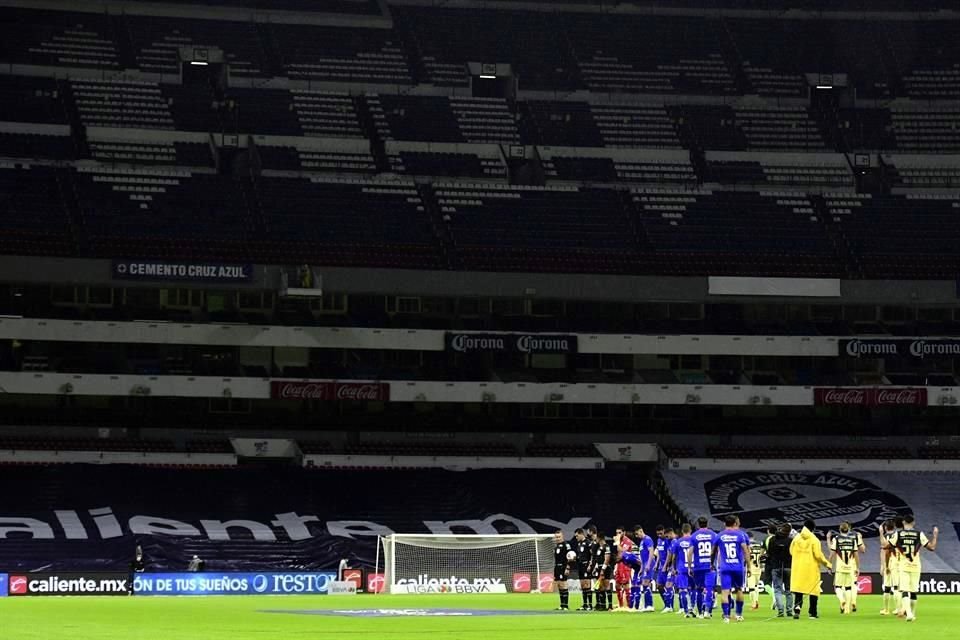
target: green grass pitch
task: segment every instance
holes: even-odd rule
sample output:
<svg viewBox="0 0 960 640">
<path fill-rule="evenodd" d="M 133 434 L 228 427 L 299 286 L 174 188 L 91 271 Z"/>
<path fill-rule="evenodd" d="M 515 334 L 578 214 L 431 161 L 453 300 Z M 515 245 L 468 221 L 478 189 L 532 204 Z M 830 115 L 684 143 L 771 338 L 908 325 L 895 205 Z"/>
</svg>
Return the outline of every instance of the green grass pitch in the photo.
<svg viewBox="0 0 960 640">
<path fill-rule="evenodd" d="M 389 609 L 456 609 L 548 612 L 558 603 L 555 595 L 505 595 L 455 595 L 421 596 L 360 595 L 343 597 L 321 596 L 134 597 L 64 597 L 0 598 L 0 626 L 6 638 L 48 640 L 58 639 L 81 640 L 234 640 L 288 638 L 371 640 L 452 640 L 456 639 L 503 640 L 556 637 L 639 637 L 639 633 L 654 633 L 656 638 L 676 638 L 756 640 L 832 640 L 836 638 L 888 638 L 906 634 L 919 639 L 956 637 L 956 622 L 960 617 L 960 598 L 949 596 L 921 596 L 917 621 L 910 623 L 900 619 L 879 616 L 880 596 L 860 597 L 858 613 L 841 617 L 836 597 L 825 594 L 821 600 L 821 617 L 817 620 L 772 618 L 770 595 L 762 597 L 760 610 L 745 612 L 746 622 L 723 625 L 717 610 L 712 620 L 685 620 L 676 615 L 656 613 L 639 614 L 566 612 L 541 615 L 488 615 L 484 616 L 356 618 L 264 612 L 270 610 Z"/>
</svg>

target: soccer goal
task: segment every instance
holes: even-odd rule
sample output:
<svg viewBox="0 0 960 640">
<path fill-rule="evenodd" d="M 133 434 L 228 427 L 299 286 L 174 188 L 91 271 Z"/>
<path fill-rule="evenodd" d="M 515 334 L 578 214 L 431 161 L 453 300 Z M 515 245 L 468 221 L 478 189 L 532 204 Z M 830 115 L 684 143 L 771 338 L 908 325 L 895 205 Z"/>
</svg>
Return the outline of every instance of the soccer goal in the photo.
<svg viewBox="0 0 960 640">
<path fill-rule="evenodd" d="M 377 553 L 377 570 L 383 569 L 385 590 L 390 593 L 418 594 L 447 593 L 535 593 L 552 584 L 554 547 L 553 536 L 548 534 L 481 535 L 396 534 L 380 538 Z"/>
</svg>

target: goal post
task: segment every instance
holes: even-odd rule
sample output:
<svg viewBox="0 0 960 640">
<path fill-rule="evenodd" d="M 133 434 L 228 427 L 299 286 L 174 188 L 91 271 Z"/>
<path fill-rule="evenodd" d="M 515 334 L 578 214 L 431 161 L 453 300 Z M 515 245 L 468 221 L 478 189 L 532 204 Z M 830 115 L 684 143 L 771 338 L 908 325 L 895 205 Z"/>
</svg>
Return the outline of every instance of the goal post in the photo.
<svg viewBox="0 0 960 640">
<path fill-rule="evenodd" d="M 552 534 L 465 535 L 451 534 L 393 534 L 381 538 L 385 592 L 397 594 L 470 593 L 537 593 L 541 591 L 541 584 L 552 584 L 554 543 Z"/>
</svg>

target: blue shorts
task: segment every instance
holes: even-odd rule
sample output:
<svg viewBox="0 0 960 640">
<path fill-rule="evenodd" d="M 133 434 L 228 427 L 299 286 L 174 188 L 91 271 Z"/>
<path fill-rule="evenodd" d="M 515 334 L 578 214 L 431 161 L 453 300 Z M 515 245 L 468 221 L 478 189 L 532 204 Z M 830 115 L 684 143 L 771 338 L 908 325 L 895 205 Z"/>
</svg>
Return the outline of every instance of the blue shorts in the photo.
<svg viewBox="0 0 960 640">
<path fill-rule="evenodd" d="M 679 570 L 674 579 L 675 586 L 679 589 L 685 589 L 689 588 L 690 578 L 687 573 L 685 569 Z"/>
<path fill-rule="evenodd" d="M 657 585 L 662 586 L 672 582 L 667 572 L 662 571 L 657 574 Z"/>
<path fill-rule="evenodd" d="M 705 580 L 705 586 L 708 590 L 712 591 L 718 584 L 718 575 L 716 571 L 711 570 L 707 574 Z"/>
<path fill-rule="evenodd" d="M 702 589 L 707 587 L 708 583 L 708 576 L 713 572 L 706 570 L 694 569 L 692 579 L 692 586 L 696 589 Z"/>
<path fill-rule="evenodd" d="M 744 585 L 744 572 L 741 570 L 725 570 L 720 572 L 720 582 L 722 590 L 742 590 Z"/>
</svg>

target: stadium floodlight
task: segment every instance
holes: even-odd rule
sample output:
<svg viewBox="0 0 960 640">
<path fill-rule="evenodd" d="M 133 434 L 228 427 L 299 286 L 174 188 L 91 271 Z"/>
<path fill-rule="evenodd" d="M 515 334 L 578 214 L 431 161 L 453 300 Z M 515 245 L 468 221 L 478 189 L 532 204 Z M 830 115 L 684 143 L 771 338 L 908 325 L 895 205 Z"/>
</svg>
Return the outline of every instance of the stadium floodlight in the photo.
<svg viewBox="0 0 960 640">
<path fill-rule="evenodd" d="M 496 79 L 497 77 L 496 75 L 482 74 L 478 76 L 481 79 Z"/>
<path fill-rule="evenodd" d="M 209 63 L 205 61 L 194 60 L 189 62 L 191 63 L 189 64 L 196 66 L 207 66 L 210 64 Z"/>
<path fill-rule="evenodd" d="M 815 89 L 822 90 L 830 90 L 834 88 L 832 85 L 816 85 Z"/>
<path fill-rule="evenodd" d="M 466 535 L 452 534 L 393 534 L 379 538 L 377 550 L 376 573 L 383 569 L 385 592 L 411 594 L 475 593 L 537 593 L 552 582 L 555 543 L 551 534 Z"/>
</svg>

